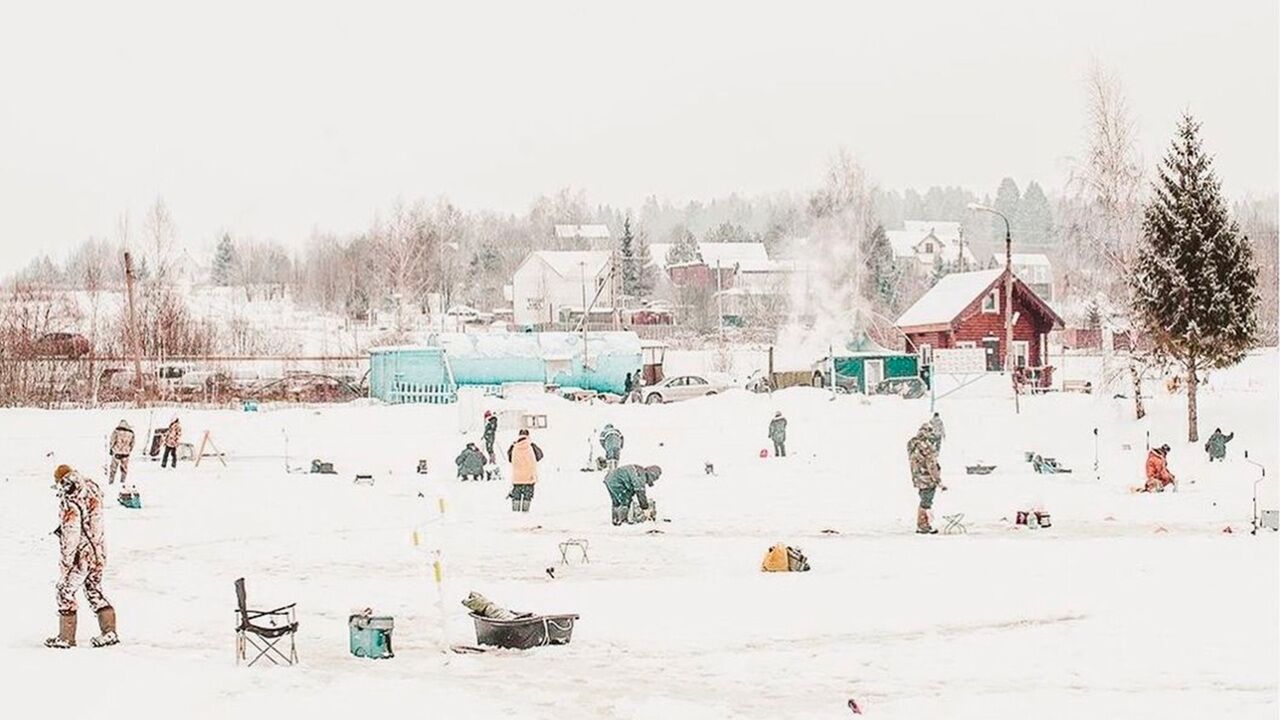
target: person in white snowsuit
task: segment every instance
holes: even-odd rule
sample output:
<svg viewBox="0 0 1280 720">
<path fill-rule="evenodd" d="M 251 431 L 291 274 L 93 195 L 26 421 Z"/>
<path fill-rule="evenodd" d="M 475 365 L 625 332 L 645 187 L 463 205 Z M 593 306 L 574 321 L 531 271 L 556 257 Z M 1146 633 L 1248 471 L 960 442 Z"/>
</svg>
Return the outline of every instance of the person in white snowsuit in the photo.
<svg viewBox="0 0 1280 720">
<path fill-rule="evenodd" d="M 100 588 L 106 561 L 103 519 L 103 498 L 99 485 L 65 465 L 59 465 L 53 474 L 60 501 L 59 527 L 54 530 L 60 541 L 60 578 L 55 590 L 60 622 L 58 635 L 45 640 L 45 646 L 52 648 L 69 648 L 75 646 L 78 608 L 75 594 L 82 589 L 90 606 L 97 615 L 101 634 L 91 639 L 92 646 L 99 647 L 117 644 L 115 610 Z"/>
</svg>

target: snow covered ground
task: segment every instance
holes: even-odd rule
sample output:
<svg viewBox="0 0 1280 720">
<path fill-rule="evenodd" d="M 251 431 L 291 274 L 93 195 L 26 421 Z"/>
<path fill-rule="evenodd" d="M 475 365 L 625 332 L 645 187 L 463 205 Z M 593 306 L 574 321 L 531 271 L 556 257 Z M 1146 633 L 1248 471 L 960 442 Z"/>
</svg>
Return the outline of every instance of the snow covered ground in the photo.
<svg viewBox="0 0 1280 720">
<path fill-rule="evenodd" d="M 0 667 L 7 711 L 50 717 L 370 717 L 695 718 L 847 718 L 850 697 L 875 718 L 1275 718 L 1280 667 L 1280 562 L 1276 534 L 1249 536 L 1250 500 L 1258 470 L 1242 460 L 1244 449 L 1267 467 L 1266 503 L 1277 506 L 1277 376 L 1274 350 L 1221 374 L 1201 400 L 1202 434 L 1218 426 L 1237 432 L 1226 463 L 1212 465 L 1185 438 L 1185 398 L 1156 393 L 1147 422 L 1133 422 L 1128 401 L 1074 394 L 1026 398 L 1016 416 L 1003 378 L 991 378 L 939 402 L 948 430 L 937 514 L 965 513 L 969 535 L 917 537 L 904 444 L 928 413 L 928 399 L 836 397 L 802 387 L 763 397 L 740 392 L 669 406 L 579 406 L 545 396 L 489 405 L 547 413 L 550 426 L 534 435 L 547 454 L 531 514 L 512 515 L 503 483 L 456 483 L 452 457 L 480 428 L 455 407 L 348 406 L 249 412 L 180 412 L 190 441 L 208 430 L 229 461 L 162 471 L 154 463 L 134 460 L 145 508 L 108 507 L 106 591 L 118 608 L 123 645 L 101 651 L 86 647 L 95 625 L 82 607 L 79 649 L 55 653 L 40 646 L 56 628 L 53 466 L 65 461 L 101 478 L 104 436 L 123 414 L 141 431 L 167 421 L 172 411 L 0 411 L 0 614 Z M 581 613 L 571 646 L 457 656 L 442 649 L 475 640 L 461 600 L 472 589 L 516 610 Z M 581 472 L 593 433 L 611 421 L 627 435 L 624 461 L 661 464 L 666 471 L 654 493 L 667 523 L 613 529 L 600 474 Z M 246 576 L 252 605 L 298 603 L 300 667 L 237 669 L 233 661 L 233 580 Z M 395 660 L 367 662 L 348 655 L 346 622 L 351 610 L 369 606 L 396 618 Z M 1140 481 L 1147 434 L 1173 446 L 1170 465 L 1183 481 L 1180 492 L 1151 496 L 1127 491 Z M 761 574 L 758 565 L 768 546 L 779 541 L 801 546 L 814 567 L 808 574 Z M 760 459 L 767 424 L 775 408 L 790 417 L 790 458 Z M 590 539 L 591 563 L 561 566 L 557 543 L 572 536 Z M 1038 477 L 1022 459 L 1028 449 L 1056 457 L 1076 472 Z M 319 457 L 337 463 L 337 477 L 286 473 L 285 435 L 293 467 Z M 1050 530 L 1015 529 L 1008 520 L 1034 506 L 1053 514 Z M 444 633 L 431 563 L 436 547 L 444 555 Z M 999 466 L 990 476 L 966 476 L 963 465 L 981 460 Z M 351 484 L 355 471 L 375 474 L 373 487 Z M 425 479 L 412 473 L 419 457 L 433 468 Z M 1097 426 L 1100 470 L 1093 472 Z"/>
</svg>

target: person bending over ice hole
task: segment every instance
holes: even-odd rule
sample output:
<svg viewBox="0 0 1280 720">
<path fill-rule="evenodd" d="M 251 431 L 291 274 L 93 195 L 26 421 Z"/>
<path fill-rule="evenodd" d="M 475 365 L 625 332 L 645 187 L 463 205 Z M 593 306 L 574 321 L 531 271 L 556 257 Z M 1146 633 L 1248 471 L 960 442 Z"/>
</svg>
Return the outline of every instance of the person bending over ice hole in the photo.
<svg viewBox="0 0 1280 720">
<path fill-rule="evenodd" d="M 938 489 L 945 491 L 946 487 L 941 484 L 941 474 L 937 454 L 934 431 L 930 424 L 926 423 L 920 427 L 918 431 L 907 444 L 913 486 L 918 490 L 919 502 L 917 513 L 917 534 L 936 534 L 937 530 L 931 526 L 931 510 L 934 497 Z"/>
<path fill-rule="evenodd" d="M 620 460 L 620 454 L 624 444 L 624 438 L 621 432 L 611 424 L 606 424 L 602 430 L 599 438 L 599 442 L 604 451 L 607 468 L 611 470 L 618 468 Z"/>
<path fill-rule="evenodd" d="M 1207 441 L 1204 447 L 1209 456 L 1210 463 L 1215 460 L 1221 461 L 1225 460 L 1226 446 L 1234 437 L 1234 433 L 1227 435 L 1222 433 L 1221 428 L 1216 428 L 1214 432 Z"/>
<path fill-rule="evenodd" d="M 1148 492 L 1162 492 L 1166 487 L 1175 483 L 1175 476 L 1168 470 L 1167 456 L 1170 450 L 1170 446 L 1166 445 L 1150 449 L 1145 466 L 1146 481 L 1143 491 Z"/>
<path fill-rule="evenodd" d="M 509 447 L 507 455 L 512 468 L 512 489 L 509 496 L 512 501 L 512 510 L 518 512 L 528 512 L 531 504 L 537 479 L 537 464 L 543 457 L 543 451 L 532 442 L 527 429 L 519 430 L 518 439 Z"/>
<path fill-rule="evenodd" d="M 472 480 L 479 481 L 484 474 L 484 467 L 486 463 L 486 457 L 480 451 L 474 443 L 468 443 L 456 460 L 458 478 L 463 481 Z"/>
<path fill-rule="evenodd" d="M 129 460 L 133 449 L 135 437 L 134 432 L 126 420 L 122 419 L 110 435 L 109 446 L 110 461 L 109 478 L 109 484 L 114 484 L 118 469 L 122 484 L 126 482 L 129 469 Z"/>
<path fill-rule="evenodd" d="M 60 541 L 60 579 L 57 585 L 56 594 L 60 622 L 58 635 L 45 640 L 46 647 L 62 649 L 74 647 L 76 643 L 77 609 L 76 593 L 82 588 L 90 607 L 96 612 L 101 634 L 90 639 L 94 648 L 117 644 L 115 611 L 102 592 L 101 585 L 106 558 L 103 527 L 102 493 L 97 484 L 65 465 L 59 465 L 53 473 L 60 502 L 59 526 L 54 530 Z"/>
<path fill-rule="evenodd" d="M 614 526 L 654 519 L 656 508 L 646 495 L 646 487 L 652 487 L 661 475 L 662 471 L 658 465 L 645 467 L 634 464 L 629 464 L 615 469 L 608 473 L 604 482 L 611 500 L 612 522 Z M 638 518 L 632 517 L 630 511 L 634 497 L 642 512 Z"/>
<path fill-rule="evenodd" d="M 787 421 L 781 411 L 777 411 L 769 424 L 768 435 L 774 445 L 775 457 L 786 457 L 786 452 L 785 444 L 786 440 Z"/>
<path fill-rule="evenodd" d="M 182 430 L 179 420 L 175 417 L 168 426 L 163 437 L 163 442 L 164 448 L 161 461 L 161 468 L 166 467 L 166 463 L 171 460 L 172 462 L 172 468 L 176 469 L 177 463 L 177 448 L 181 440 Z"/>
</svg>

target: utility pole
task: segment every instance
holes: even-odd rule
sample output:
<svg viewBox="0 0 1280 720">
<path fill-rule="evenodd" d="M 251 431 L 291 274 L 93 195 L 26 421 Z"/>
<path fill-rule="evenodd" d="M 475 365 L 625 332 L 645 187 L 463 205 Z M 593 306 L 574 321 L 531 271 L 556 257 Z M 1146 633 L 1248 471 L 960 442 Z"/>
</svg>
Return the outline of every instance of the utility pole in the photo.
<svg viewBox="0 0 1280 720">
<path fill-rule="evenodd" d="M 581 307 L 582 311 L 581 318 L 583 337 L 583 358 L 584 366 L 588 364 L 588 358 L 589 358 L 587 346 L 588 338 L 588 314 L 586 294 L 585 273 L 585 261 L 580 261 L 580 274 L 581 294 L 582 302 Z"/>
<path fill-rule="evenodd" d="M 134 365 L 136 398 L 138 402 L 143 401 L 145 394 L 144 377 L 142 373 L 141 358 L 141 347 L 136 312 L 134 287 L 135 279 L 131 253 L 126 250 L 123 255 L 126 282 L 127 300 L 129 319 L 129 332 Z"/>
<path fill-rule="evenodd" d="M 1011 253 L 1011 235 L 1010 224 L 1006 216 L 993 208 L 975 203 L 970 203 L 967 208 L 974 211 L 988 212 L 998 216 L 1003 220 L 1006 230 L 1005 240 L 1006 250 L 1006 264 L 1003 277 L 1005 293 L 1004 313 L 1005 325 L 1005 351 L 1004 368 L 1014 379 L 1014 373 L 1018 370 L 1014 367 L 1013 340 L 1013 309 L 1012 304 L 1013 282 L 1013 275 Z M 1015 404 L 1015 412 L 1020 413 L 1019 387 L 1015 378 L 1013 384 Z"/>
</svg>

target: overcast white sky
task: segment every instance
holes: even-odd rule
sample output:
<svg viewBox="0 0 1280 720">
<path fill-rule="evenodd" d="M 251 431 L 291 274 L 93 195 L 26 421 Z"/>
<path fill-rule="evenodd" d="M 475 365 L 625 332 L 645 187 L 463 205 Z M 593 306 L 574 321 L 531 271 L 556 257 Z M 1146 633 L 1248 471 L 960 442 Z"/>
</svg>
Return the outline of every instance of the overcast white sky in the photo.
<svg viewBox="0 0 1280 720">
<path fill-rule="evenodd" d="M 1082 146 L 1084 74 L 1092 57 L 1122 75 L 1149 161 L 1160 155 L 1183 108 L 1198 114 L 1229 194 L 1270 193 L 1277 189 L 1278 24 L 1276 0 L 1138 2 L 1131 0 L 768 3 L 456 2 L 449 8 L 420 3 L 219 2 L 199 4 L 118 0 L 107 4 L 5 3 L 0 21 L 0 271 L 12 270 L 43 249 L 56 257 L 89 235 L 107 236 L 123 210 L 137 218 L 158 194 L 167 199 L 185 242 L 205 245 L 220 229 L 297 244 L 315 227 L 344 232 L 360 228 L 395 199 L 445 194 L 464 207 L 523 211 L 535 195 L 573 185 L 597 202 L 636 206 L 650 193 L 676 200 L 812 188 L 834 149 L 849 146 L 883 187 L 955 184 L 992 192 L 1003 175 L 1060 188 L 1068 157 Z"/>
</svg>

